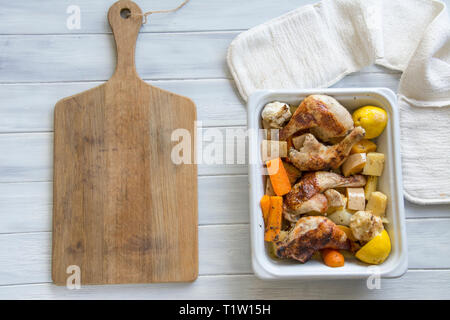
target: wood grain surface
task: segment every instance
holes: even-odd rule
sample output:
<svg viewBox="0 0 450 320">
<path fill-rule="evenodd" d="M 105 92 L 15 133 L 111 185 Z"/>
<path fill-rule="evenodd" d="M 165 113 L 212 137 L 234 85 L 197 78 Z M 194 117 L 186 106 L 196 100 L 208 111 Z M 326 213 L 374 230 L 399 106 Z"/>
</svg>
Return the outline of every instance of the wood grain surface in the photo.
<svg viewBox="0 0 450 320">
<path fill-rule="evenodd" d="M 66 271 L 70 265 L 80 266 L 82 284 L 107 284 L 193 281 L 198 275 L 197 206 L 197 170 L 194 164 L 176 165 L 171 159 L 172 146 L 171 135 L 175 129 L 182 128 L 188 130 L 193 138 L 196 115 L 195 105 L 190 99 L 152 86 L 140 79 L 135 70 L 134 54 L 136 41 L 142 21 L 140 8 L 134 2 L 123 0 L 115 3 L 108 12 L 108 18 L 115 38 L 117 51 L 117 65 L 115 73 L 109 81 L 95 88 L 61 100 L 56 104 L 54 114 L 54 195 L 52 279 L 57 285 L 65 285 L 68 275 Z M 124 9 L 131 11 L 129 16 L 120 15 Z"/>
</svg>

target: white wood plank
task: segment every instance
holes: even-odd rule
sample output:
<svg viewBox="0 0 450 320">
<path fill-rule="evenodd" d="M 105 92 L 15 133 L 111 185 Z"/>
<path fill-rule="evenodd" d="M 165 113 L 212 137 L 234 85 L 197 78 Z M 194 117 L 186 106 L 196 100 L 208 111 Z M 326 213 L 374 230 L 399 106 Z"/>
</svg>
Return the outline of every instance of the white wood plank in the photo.
<svg viewBox="0 0 450 320">
<path fill-rule="evenodd" d="M 405 209 L 407 217 L 412 218 L 422 218 L 426 217 L 433 218 L 446 217 L 450 217 L 450 205 L 421 205 L 415 204 L 410 202 L 405 199 Z"/>
<path fill-rule="evenodd" d="M 11 284 L 46 282 L 51 282 L 51 232 L 41 232 L 39 233 L 7 234 L 0 235 L 0 248 L 7 248 L 7 250 L 0 250 L 0 285 Z M 249 238 L 248 225 L 233 225 L 229 226 L 199 226 L 199 273 L 205 275 L 209 274 L 246 273 L 251 272 Z"/>
<path fill-rule="evenodd" d="M 79 0 L 75 1 L 63 0 L 47 0 L 43 3 L 38 1 L 16 0 L 11 2 L 0 11 L 0 34 L 33 34 L 76 33 L 98 33 L 111 32 L 106 17 L 107 10 L 113 2 L 109 0 Z M 314 0 L 280 0 L 274 1 L 248 0 L 244 1 L 236 0 L 217 1 L 205 0 L 193 0 L 181 10 L 175 13 L 168 14 L 152 15 L 148 24 L 144 25 L 141 32 L 155 32 L 209 30 L 235 30 L 246 29 L 278 16 L 303 5 L 318 2 Z M 143 0 L 134 0 L 140 6 L 143 11 L 173 8 L 180 4 L 182 0 L 154 0 L 150 2 Z M 81 28 L 69 30 L 66 25 L 68 15 L 66 12 L 68 5 L 79 5 L 81 12 Z M 449 0 L 444 0 L 445 3 L 450 4 Z"/>
<path fill-rule="evenodd" d="M 59 99 L 81 92 L 101 84 L 101 82 L 77 82 L 75 83 L 53 83 L 0 85 L 0 128 L 0 132 L 30 132 L 53 131 L 53 110 L 56 103 Z M 233 82 L 223 79 L 208 79 L 210 80 L 160 81 L 150 81 L 149 83 L 167 90 L 190 97 L 196 103 L 198 119 L 205 126 L 211 126 L 246 125 L 246 110 L 244 104 L 235 91 Z"/>
<path fill-rule="evenodd" d="M 23 183 L 0 183 L 0 233 L 30 232 L 51 231 L 52 203 L 52 182 L 25 182 Z M 248 186 L 248 177 L 244 174 L 234 176 L 202 176 L 198 178 L 199 216 L 199 225 L 249 223 Z M 446 205 L 434 206 L 422 206 L 414 205 L 406 201 L 406 218 L 450 218 L 450 211 Z"/>
<path fill-rule="evenodd" d="M 410 270 L 403 277 L 394 279 L 381 279 L 381 288 L 371 290 L 367 288 L 366 279 L 356 280 L 310 281 L 262 281 L 251 275 L 235 275 L 201 276 L 193 283 L 138 285 L 84 286 L 79 290 L 69 290 L 64 287 L 58 287 L 47 283 L 43 284 L 4 286 L 0 286 L 0 298 L 5 299 L 162 299 L 293 299 L 450 299 L 450 292 L 448 288 L 450 284 L 450 270 L 442 270 L 424 271 L 418 270 Z"/>
<path fill-rule="evenodd" d="M 52 218 L 52 183 L 46 182 L 36 182 L 32 183 L 4 183 L 0 184 L 0 233 L 30 232 L 43 231 L 50 231 Z"/>
<path fill-rule="evenodd" d="M 113 2 L 109 0 L 79 0 L 75 1 L 63 0 L 47 0 L 43 3 L 38 1 L 16 0 L 10 3 L 0 11 L 0 34 L 92 33 L 100 33 L 111 32 L 107 21 L 106 14 Z M 192 0 L 181 10 L 175 13 L 167 14 L 156 14 L 151 16 L 148 23 L 142 27 L 141 32 L 208 30 L 231 30 L 246 29 L 270 19 L 307 3 L 313 3 L 313 0 L 286 0 L 270 1 L 248 0 L 244 1 L 234 0 L 221 1 L 199 0 Z M 174 8 L 180 4 L 182 0 L 155 0 L 151 1 L 135 0 L 143 11 Z M 69 16 L 66 12 L 69 5 L 78 5 L 81 12 L 81 28 L 69 30 L 66 25 L 66 21 Z"/>
<path fill-rule="evenodd" d="M 36 36 L 22 35 L 0 36 L 0 79 L 1 83 L 31 82 L 107 80 L 112 76 L 115 66 L 116 57 L 114 40 L 111 34 L 96 34 L 92 35 L 48 35 Z M 224 59 L 229 42 L 236 36 L 237 32 L 212 32 L 214 33 L 158 34 L 141 34 L 138 39 L 136 47 L 136 63 L 137 71 L 143 79 L 219 78 L 229 78 L 229 73 Z"/>
<path fill-rule="evenodd" d="M 52 178 L 52 169 L 51 165 L 52 161 L 53 146 L 52 133 L 35 133 L 33 134 L 6 134 L 0 135 L 0 182 L 45 181 L 50 181 Z"/>
<path fill-rule="evenodd" d="M 108 80 L 114 72 L 116 58 L 115 45 L 111 34 L 90 34 L 88 35 L 8 35 L 0 36 L 0 79 L 0 83 L 33 82 L 78 81 Z M 205 33 L 157 33 L 153 34 L 145 33 L 139 36 L 136 48 L 136 64 L 137 70 L 141 77 L 148 80 L 165 79 L 231 78 L 225 59 L 227 48 L 232 39 L 237 36 L 238 32 L 207 32 Z M 371 66 L 361 70 L 362 73 L 381 72 L 391 72 L 387 69 L 376 66 Z"/>
<path fill-rule="evenodd" d="M 24 183 L 0 183 L 0 233 L 11 233 L 51 231 L 52 211 L 52 182 L 26 182 Z M 249 219 L 248 204 L 248 179 L 246 175 L 238 176 L 203 176 L 198 178 L 199 218 L 199 225 L 214 224 L 241 223 L 248 223 Z"/>
<path fill-rule="evenodd" d="M 8 250 L 0 250 L 0 284 L 41 283 L 39 282 L 50 282 L 51 237 L 51 232 L 42 232 L 38 233 L 6 234 L 0 234 L 0 248 L 8 248 Z M 199 226 L 199 242 L 200 274 L 235 274 L 252 273 L 250 258 L 250 247 L 249 226 L 245 224 L 235 224 L 231 225 Z M 409 268 L 434 269 L 450 268 L 450 257 L 447 252 L 450 245 L 450 219 L 415 219 L 407 221 Z"/>
<path fill-rule="evenodd" d="M 424 220 L 420 219 L 413 219 L 407 220 L 407 238 L 409 254 L 408 253 L 409 265 L 410 268 L 450 268 L 450 257 L 449 253 L 450 243 L 450 220 L 444 218 L 440 219 L 428 219 Z M 438 240 L 438 238 L 443 238 L 445 239 Z"/>
<path fill-rule="evenodd" d="M 76 82 L 72 83 L 9 84 L 0 85 L 0 133 L 53 131 L 53 111 L 55 103 L 61 98 L 75 94 L 96 86 L 102 82 Z M 246 106 L 239 96 L 233 82 L 226 79 L 209 79 L 207 80 L 181 80 L 159 81 L 148 81 L 154 85 L 187 96 L 193 99 L 197 106 L 198 120 L 202 121 L 204 126 L 246 126 Z M 387 87 L 396 91 L 400 74 L 370 73 L 356 73 L 346 77 L 335 85 L 335 87 Z"/>
<path fill-rule="evenodd" d="M 17 134 L 0 134 L 0 182 L 52 181 L 52 173 L 53 133 L 19 133 Z M 233 127 L 229 128 L 225 127 L 219 128 L 203 128 L 203 149 L 197 148 L 199 153 L 203 154 L 201 163 L 199 158 L 199 164 L 198 169 L 199 175 L 247 174 L 246 158 L 243 165 L 236 161 L 235 164 L 224 165 L 225 159 L 224 157 L 227 146 L 238 146 L 241 151 L 247 154 L 246 145 L 247 140 L 245 136 L 239 136 L 235 143 L 230 140 L 221 139 L 220 136 L 215 137 L 216 133 L 225 137 L 228 130 L 245 130 L 245 128 Z M 223 154 L 216 160 L 214 157 L 214 149 Z"/>
</svg>

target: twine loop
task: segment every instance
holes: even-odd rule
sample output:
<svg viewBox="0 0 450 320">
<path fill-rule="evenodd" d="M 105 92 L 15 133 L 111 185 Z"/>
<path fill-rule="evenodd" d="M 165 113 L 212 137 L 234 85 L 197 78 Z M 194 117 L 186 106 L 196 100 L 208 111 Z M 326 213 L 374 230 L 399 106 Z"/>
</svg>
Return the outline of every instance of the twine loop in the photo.
<svg viewBox="0 0 450 320">
<path fill-rule="evenodd" d="M 178 6 L 176 8 L 164 10 L 155 10 L 146 12 L 142 14 L 135 14 L 143 17 L 143 24 L 146 24 L 148 21 L 148 16 L 152 14 L 159 13 L 169 13 L 174 12 L 180 9 L 190 1 L 191 0 L 185 0 Z"/>
</svg>

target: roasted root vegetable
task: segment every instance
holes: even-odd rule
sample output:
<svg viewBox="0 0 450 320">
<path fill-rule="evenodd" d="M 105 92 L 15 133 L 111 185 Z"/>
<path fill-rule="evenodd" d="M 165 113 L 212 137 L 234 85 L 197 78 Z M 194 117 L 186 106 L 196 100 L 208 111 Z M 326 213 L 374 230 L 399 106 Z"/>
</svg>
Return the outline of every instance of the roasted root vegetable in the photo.
<svg viewBox="0 0 450 320">
<path fill-rule="evenodd" d="M 273 128 L 280 129 L 283 127 L 284 123 L 290 119 L 292 115 L 290 111 L 290 107 L 288 104 L 276 101 L 266 104 L 263 110 L 261 115 L 263 119 L 269 126 Z"/>
<path fill-rule="evenodd" d="M 324 194 L 327 199 L 329 209 L 330 208 L 342 208 L 344 207 L 346 203 L 344 195 L 333 189 L 329 189 L 324 192 Z"/>
<path fill-rule="evenodd" d="M 285 168 L 287 174 L 291 185 L 295 184 L 295 183 L 301 175 L 301 171 L 297 168 L 289 163 L 285 162 L 283 162 L 283 164 Z"/>
<path fill-rule="evenodd" d="M 269 196 L 274 196 L 276 195 L 274 191 L 269 177 L 267 177 L 266 182 L 266 187 L 265 194 Z"/>
<path fill-rule="evenodd" d="M 261 151 L 262 161 L 264 162 L 280 157 L 282 158 L 287 157 L 287 143 L 286 141 L 264 140 L 261 143 Z"/>
<path fill-rule="evenodd" d="M 269 213 L 266 226 L 265 227 L 265 241 L 269 242 L 278 240 L 282 222 L 282 216 L 283 198 L 280 196 L 271 196 L 270 199 L 270 206 Z"/>
<path fill-rule="evenodd" d="M 274 258 L 279 258 L 276 254 L 277 246 L 276 242 L 271 242 L 268 249 L 269 249 L 269 254 Z M 277 242 L 278 241 L 283 241 L 288 238 L 289 232 L 287 231 L 280 231 Z"/>
<path fill-rule="evenodd" d="M 377 187 L 378 177 L 376 176 L 369 176 L 368 175 L 366 184 L 364 188 L 365 196 L 366 200 L 370 200 L 370 197 L 372 193 L 376 191 Z"/>
<path fill-rule="evenodd" d="M 357 211 L 351 218 L 349 227 L 350 227 L 355 238 L 360 241 L 365 242 L 370 241 L 374 237 L 384 230 L 382 219 L 378 216 L 374 216 L 371 212 L 367 211 Z"/>
<path fill-rule="evenodd" d="M 338 251 L 340 250 L 330 249 L 322 249 L 321 252 L 322 258 L 324 262 L 327 266 L 335 268 L 336 267 L 340 267 L 344 266 L 345 261 L 344 256 Z"/>
<path fill-rule="evenodd" d="M 383 217 L 385 214 L 387 202 L 387 196 L 381 192 L 375 191 L 376 192 L 372 192 L 371 196 L 367 204 L 366 209 L 367 211 L 371 211 L 373 215 Z"/>
<path fill-rule="evenodd" d="M 340 225 L 348 226 L 352 217 L 352 213 L 347 210 L 346 208 L 341 208 L 343 209 L 339 209 L 332 213 L 327 216 L 327 218 L 328 218 L 335 223 L 335 224 Z"/>
<path fill-rule="evenodd" d="M 266 165 L 273 189 L 276 195 L 281 196 L 287 194 L 291 189 L 291 184 L 282 161 L 281 158 L 277 158 L 267 161 Z"/>
<path fill-rule="evenodd" d="M 269 214 L 271 204 L 270 197 L 271 196 L 265 195 L 261 198 L 260 202 L 261 210 L 262 208 L 263 217 L 265 225 L 267 224 L 267 221 Z"/>
<path fill-rule="evenodd" d="M 354 236 L 351 230 L 348 226 L 340 225 L 337 226 L 337 227 L 346 233 L 347 238 L 351 241 L 357 241 L 357 240 Z"/>
<path fill-rule="evenodd" d="M 270 140 L 272 139 L 274 140 L 278 140 L 278 133 L 279 129 L 275 129 L 270 126 L 270 123 L 264 120 L 262 122 L 264 130 L 264 136 L 266 140 Z"/>
<path fill-rule="evenodd" d="M 342 165 L 341 169 L 343 174 L 343 175 L 347 177 L 354 174 L 359 173 L 362 171 L 366 163 L 366 153 L 356 153 L 349 156 Z"/>
<path fill-rule="evenodd" d="M 339 210 L 343 210 L 346 208 L 347 202 L 347 198 L 343 195 L 341 193 L 342 199 L 341 197 L 342 203 L 342 205 L 340 206 L 333 206 L 337 203 L 335 202 L 330 204 L 330 202 L 327 197 L 328 203 L 328 208 L 326 212 L 326 215 L 330 215 L 330 214 L 334 213 Z"/>
<path fill-rule="evenodd" d="M 367 154 L 367 160 L 362 173 L 365 175 L 376 176 L 381 176 L 381 175 L 383 171 L 385 159 L 385 155 L 383 153 L 371 152 Z"/>
<path fill-rule="evenodd" d="M 348 202 L 347 203 L 347 208 L 353 210 L 364 210 L 365 208 L 365 200 L 364 189 L 362 188 L 348 188 L 346 189 Z"/>
<path fill-rule="evenodd" d="M 375 152 L 377 148 L 376 144 L 373 142 L 367 139 L 364 139 L 356 143 L 352 146 L 350 154 L 363 153 Z"/>
</svg>

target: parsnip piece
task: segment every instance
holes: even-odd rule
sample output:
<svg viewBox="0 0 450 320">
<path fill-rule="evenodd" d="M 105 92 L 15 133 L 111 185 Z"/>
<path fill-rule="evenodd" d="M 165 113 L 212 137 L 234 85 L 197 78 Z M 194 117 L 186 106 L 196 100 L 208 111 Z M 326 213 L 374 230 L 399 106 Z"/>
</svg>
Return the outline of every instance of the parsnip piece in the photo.
<svg viewBox="0 0 450 320">
<path fill-rule="evenodd" d="M 375 191 L 376 192 L 372 192 L 371 196 L 368 202 L 366 207 L 366 211 L 372 211 L 372 214 L 380 217 L 385 216 L 385 214 L 387 203 L 387 196 L 381 192 Z"/>
<path fill-rule="evenodd" d="M 329 204 L 327 211 L 326 210 L 326 215 L 328 215 L 335 212 L 339 210 L 345 209 L 347 204 L 347 198 L 343 195 L 340 193 L 339 193 L 342 197 L 342 205 L 340 206 L 330 206 L 330 200 L 326 199 L 329 201 L 328 206 Z M 326 193 L 325 191 L 324 195 Z"/>
<path fill-rule="evenodd" d="M 381 175 L 383 171 L 385 159 L 385 155 L 383 153 L 371 152 L 367 154 L 367 160 L 362 173 L 365 175 L 376 176 L 381 176 Z"/>
<path fill-rule="evenodd" d="M 377 176 L 369 176 L 368 175 L 367 180 L 365 187 L 364 186 L 365 196 L 366 200 L 370 200 L 370 195 L 371 197 L 372 192 L 376 191 L 377 188 L 378 178 Z"/>
<path fill-rule="evenodd" d="M 279 129 L 275 129 L 270 126 L 270 123 L 264 120 L 262 120 L 263 129 L 265 129 L 264 132 L 264 139 L 269 140 L 278 140 L 279 133 Z"/>
<path fill-rule="evenodd" d="M 341 209 L 339 209 L 327 216 L 327 218 L 328 218 L 334 222 L 335 224 L 340 225 L 349 226 L 351 217 L 352 217 L 352 213 L 347 210 L 348 209 L 343 208 Z"/>
<path fill-rule="evenodd" d="M 353 210 L 364 210 L 365 208 L 365 202 L 364 189 L 362 188 L 347 188 L 346 190 L 348 199 L 347 208 Z"/>
<path fill-rule="evenodd" d="M 285 141 L 263 140 L 261 143 L 261 151 L 262 161 L 264 162 L 280 157 L 282 158 L 287 157 L 287 142 Z"/>
<path fill-rule="evenodd" d="M 337 191 L 333 189 L 329 189 L 325 191 L 324 194 L 326 196 L 328 203 L 328 207 L 332 207 L 337 208 L 344 207 L 345 203 L 344 201 L 345 197 L 340 193 Z"/>
<path fill-rule="evenodd" d="M 358 173 L 362 171 L 366 163 L 366 153 L 357 153 L 350 155 L 342 165 L 341 169 L 343 174 L 347 177 L 353 174 L 354 174 Z"/>
<path fill-rule="evenodd" d="M 266 183 L 266 189 L 265 194 L 269 196 L 274 196 L 276 195 L 273 189 L 269 176 L 267 176 Z"/>
</svg>

